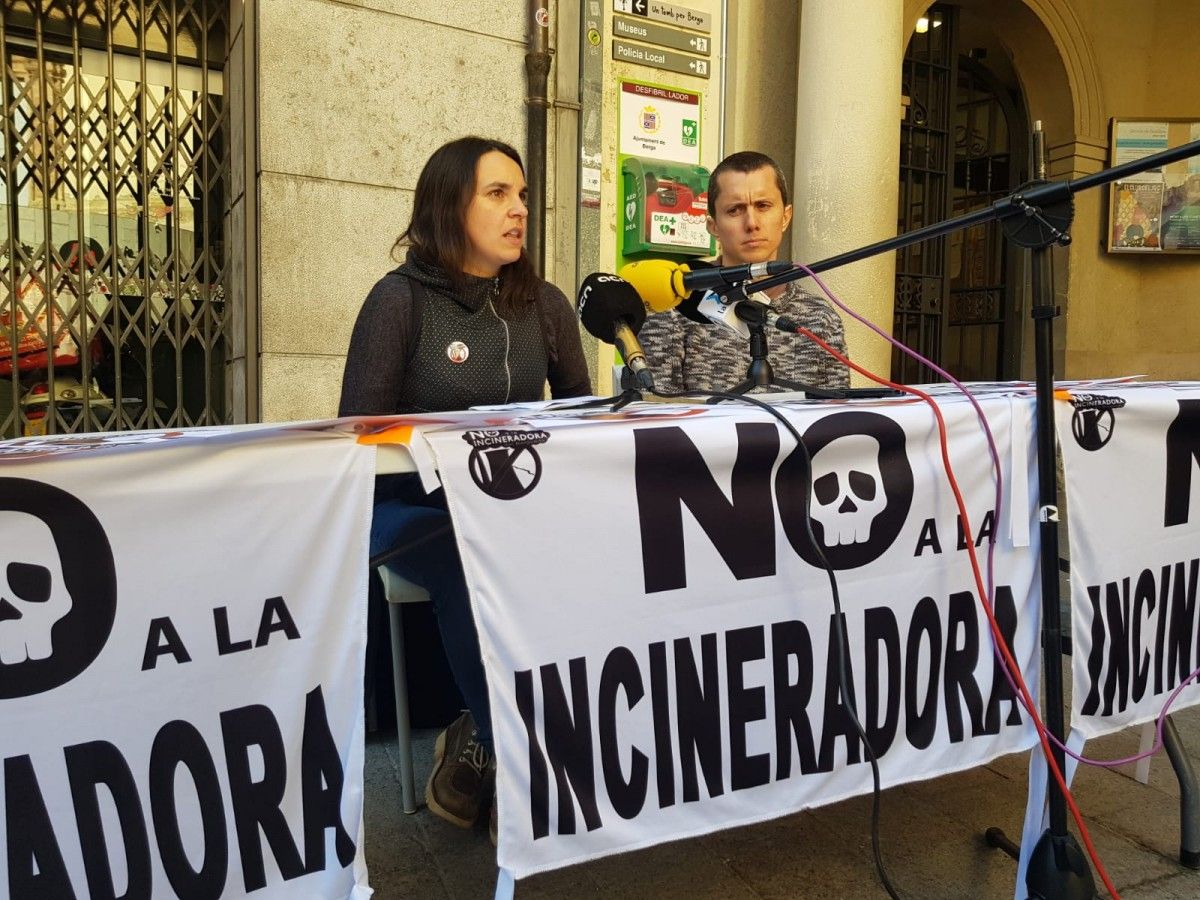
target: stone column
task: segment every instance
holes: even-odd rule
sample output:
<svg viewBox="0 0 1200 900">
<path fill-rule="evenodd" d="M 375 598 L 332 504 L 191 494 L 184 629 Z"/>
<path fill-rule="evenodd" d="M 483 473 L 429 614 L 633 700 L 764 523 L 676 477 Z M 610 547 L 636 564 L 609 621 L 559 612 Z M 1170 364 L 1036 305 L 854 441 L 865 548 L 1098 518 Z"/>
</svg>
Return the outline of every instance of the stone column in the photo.
<svg viewBox="0 0 1200 900">
<path fill-rule="evenodd" d="M 841 0 L 804 0 L 800 20 L 794 187 L 793 260 L 813 262 L 895 235 L 897 225 L 903 12 L 902 0 L 864 0 L 850 5 Z M 850 306 L 890 333 L 893 319 L 895 253 L 887 253 L 830 272 L 823 280 Z M 856 362 L 886 377 L 890 372 L 890 345 L 851 319 L 846 328 L 849 353 Z"/>
</svg>

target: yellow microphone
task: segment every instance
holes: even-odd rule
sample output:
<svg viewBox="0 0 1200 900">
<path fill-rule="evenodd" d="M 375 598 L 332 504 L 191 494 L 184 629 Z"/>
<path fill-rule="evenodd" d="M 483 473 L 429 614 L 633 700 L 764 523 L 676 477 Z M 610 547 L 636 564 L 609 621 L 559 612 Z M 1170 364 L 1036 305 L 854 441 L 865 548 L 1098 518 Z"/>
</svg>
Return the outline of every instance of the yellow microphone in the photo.
<svg viewBox="0 0 1200 900">
<path fill-rule="evenodd" d="M 692 293 L 684 284 L 684 276 L 691 271 L 688 266 L 663 259 L 652 258 L 628 263 L 620 269 L 619 275 L 634 287 L 648 312 L 655 313 L 672 310 Z"/>
<path fill-rule="evenodd" d="M 700 261 L 691 266 L 660 259 L 647 259 L 629 263 L 621 269 L 620 276 L 634 286 L 649 313 L 656 313 L 678 308 L 683 315 L 694 318 L 688 299 L 709 290 L 724 296 L 734 286 L 742 286 L 747 282 L 795 270 L 795 264 L 785 261 L 772 261 L 725 266 L 716 266 Z"/>
</svg>

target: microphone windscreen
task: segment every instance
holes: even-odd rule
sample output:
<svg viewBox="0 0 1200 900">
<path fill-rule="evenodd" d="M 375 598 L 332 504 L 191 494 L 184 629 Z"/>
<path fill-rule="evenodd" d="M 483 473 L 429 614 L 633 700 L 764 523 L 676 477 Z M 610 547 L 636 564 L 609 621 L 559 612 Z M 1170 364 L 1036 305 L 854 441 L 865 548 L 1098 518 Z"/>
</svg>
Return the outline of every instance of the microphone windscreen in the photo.
<svg viewBox="0 0 1200 900">
<path fill-rule="evenodd" d="M 621 268 L 620 275 L 632 285 L 649 312 L 662 312 L 672 309 L 678 304 L 682 291 L 682 273 L 686 268 L 677 263 L 662 259 L 646 259 L 629 263 Z M 679 287 L 678 291 L 676 281 L 677 276 Z"/>
<path fill-rule="evenodd" d="M 614 325 L 619 320 L 624 320 L 636 335 L 645 321 L 646 311 L 638 292 L 627 281 L 616 275 L 601 273 L 592 273 L 586 277 L 581 285 L 578 296 L 578 312 L 581 322 L 588 333 L 608 343 L 615 343 Z"/>
<path fill-rule="evenodd" d="M 707 292 L 700 290 L 692 292 L 675 306 L 676 312 L 695 322 L 704 325 L 709 325 L 713 324 L 706 316 L 699 311 L 698 307 Z M 716 268 L 716 263 L 700 260 L 696 260 L 688 263 L 688 268 L 692 271 L 708 268 Z"/>
</svg>

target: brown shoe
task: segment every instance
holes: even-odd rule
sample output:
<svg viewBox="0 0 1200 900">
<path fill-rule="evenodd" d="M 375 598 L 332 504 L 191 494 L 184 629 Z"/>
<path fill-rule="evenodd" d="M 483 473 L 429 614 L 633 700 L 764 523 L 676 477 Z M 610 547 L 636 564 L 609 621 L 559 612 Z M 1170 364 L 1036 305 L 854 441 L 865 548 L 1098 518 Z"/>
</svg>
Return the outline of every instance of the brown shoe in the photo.
<svg viewBox="0 0 1200 900">
<path fill-rule="evenodd" d="M 425 798 L 429 809 L 443 819 L 462 828 L 472 828 L 478 819 L 485 797 L 492 754 L 477 741 L 477 730 L 469 712 L 465 712 L 438 736 L 435 747 L 434 766 L 426 787 Z"/>
</svg>

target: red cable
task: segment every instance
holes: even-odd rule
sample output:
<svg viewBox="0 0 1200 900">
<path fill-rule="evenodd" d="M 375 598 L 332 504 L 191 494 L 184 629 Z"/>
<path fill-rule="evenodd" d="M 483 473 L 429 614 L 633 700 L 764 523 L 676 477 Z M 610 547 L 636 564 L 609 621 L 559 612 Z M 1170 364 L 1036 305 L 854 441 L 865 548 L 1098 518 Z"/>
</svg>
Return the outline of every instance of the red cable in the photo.
<svg viewBox="0 0 1200 900">
<path fill-rule="evenodd" d="M 1035 725 L 1048 766 L 1068 805 L 1090 858 L 1113 900 L 1120 900 L 1120 896 L 1108 875 L 1093 844 L 1081 813 L 1054 757 L 1047 735 L 1047 729 L 1041 720 L 1016 662 L 1004 639 L 990 606 L 986 601 L 987 595 L 973 541 L 967 540 L 967 548 L 981 604 L 987 616 L 994 640 L 1019 689 L 1023 704 Z M 930 395 L 916 388 L 890 381 L 869 371 L 855 363 L 807 329 L 798 327 L 795 332 L 811 339 L 834 358 L 878 384 L 919 397 L 931 407 L 937 422 L 943 465 L 958 507 L 964 533 L 971 534 L 965 505 L 949 459 L 947 430 L 940 409 Z"/>
</svg>

